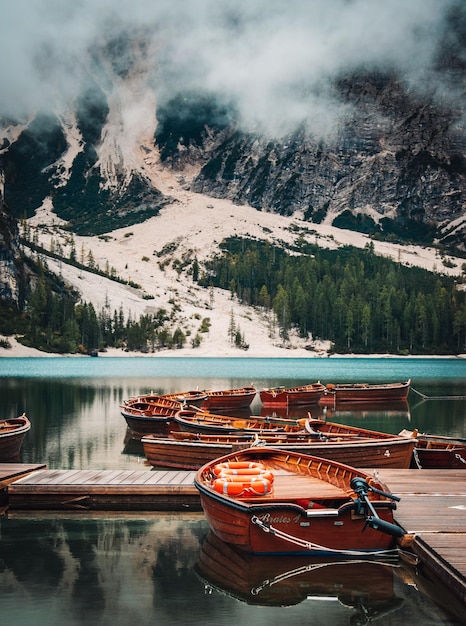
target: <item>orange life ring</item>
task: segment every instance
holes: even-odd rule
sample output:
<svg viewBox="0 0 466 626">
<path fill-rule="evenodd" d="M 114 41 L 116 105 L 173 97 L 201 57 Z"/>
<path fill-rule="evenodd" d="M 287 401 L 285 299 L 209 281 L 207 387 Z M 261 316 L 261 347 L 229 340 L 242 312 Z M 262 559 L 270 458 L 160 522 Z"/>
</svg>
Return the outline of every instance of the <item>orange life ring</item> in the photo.
<svg viewBox="0 0 466 626">
<path fill-rule="evenodd" d="M 266 470 L 265 466 L 261 463 L 257 462 L 249 462 L 245 461 L 241 462 L 237 461 L 230 461 L 217 464 L 214 466 L 213 471 L 215 475 L 219 475 L 222 471 L 229 470 L 239 470 L 245 469 L 249 470 L 258 469 L 265 471 Z"/>
<path fill-rule="evenodd" d="M 251 470 L 248 471 L 243 469 L 243 473 L 238 473 L 242 470 L 237 470 L 232 473 L 227 471 L 223 471 L 216 477 L 223 479 L 228 482 L 238 482 L 249 483 L 256 479 L 267 479 L 271 484 L 274 480 L 274 474 L 270 471 L 260 471 L 254 472 Z"/>
<path fill-rule="evenodd" d="M 270 481 L 265 478 L 254 476 L 250 480 L 236 481 L 227 480 L 225 477 L 215 479 L 212 484 L 212 488 L 219 493 L 227 495 L 237 496 L 256 495 L 267 495 L 272 490 L 272 485 Z"/>
<path fill-rule="evenodd" d="M 248 490 L 251 495 L 266 495 L 271 492 L 272 488 L 272 482 L 266 478 L 262 477 L 254 478 L 252 479 Z"/>
<path fill-rule="evenodd" d="M 262 474 L 268 471 L 264 468 L 236 468 L 238 469 L 233 468 L 223 469 L 215 475 L 220 476 L 229 475 L 246 476 L 250 476 Z"/>
</svg>

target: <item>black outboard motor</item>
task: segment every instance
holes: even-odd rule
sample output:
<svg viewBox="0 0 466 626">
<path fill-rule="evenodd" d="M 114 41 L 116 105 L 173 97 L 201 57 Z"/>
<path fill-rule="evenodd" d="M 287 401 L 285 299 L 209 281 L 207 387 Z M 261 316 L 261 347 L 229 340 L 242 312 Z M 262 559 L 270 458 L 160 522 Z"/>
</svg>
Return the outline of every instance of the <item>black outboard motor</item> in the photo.
<svg viewBox="0 0 466 626">
<path fill-rule="evenodd" d="M 384 492 L 372 486 L 362 477 L 356 477 L 351 480 L 350 486 L 358 496 L 359 509 L 363 509 L 362 505 L 365 504 L 367 508 L 373 514 L 366 517 L 364 529 L 368 526 L 374 529 L 396 537 L 402 537 L 406 532 L 400 527 L 396 525 L 381 519 L 377 514 L 371 502 L 368 497 L 368 492 L 371 491 L 394 501 L 400 501 L 399 497 L 389 493 Z"/>
</svg>

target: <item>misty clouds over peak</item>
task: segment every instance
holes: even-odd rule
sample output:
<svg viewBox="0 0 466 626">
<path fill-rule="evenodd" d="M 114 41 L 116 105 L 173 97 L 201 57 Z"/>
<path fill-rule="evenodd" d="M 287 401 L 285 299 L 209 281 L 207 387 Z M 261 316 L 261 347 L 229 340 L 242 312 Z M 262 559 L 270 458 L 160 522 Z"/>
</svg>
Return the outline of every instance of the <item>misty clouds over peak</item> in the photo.
<svg viewBox="0 0 466 626">
<path fill-rule="evenodd" d="M 304 119 L 312 127 L 325 133 L 344 110 L 343 104 L 332 95 L 332 83 L 336 78 L 360 68 L 394 70 L 413 87 L 421 89 L 425 83 L 432 89 L 434 64 L 438 61 L 439 44 L 446 36 L 446 18 L 453 7 L 460 6 L 456 0 L 388 0 L 382 3 L 369 0 L 224 0 L 75 0 L 72 4 L 58 0 L 18 0 L 13 3 L 3 2 L 0 7 L 0 21 L 5 26 L 0 41 L 0 115 L 18 117 L 38 108 L 55 110 L 75 98 L 89 73 L 96 79 L 97 65 L 91 61 L 103 50 L 111 48 L 118 62 L 113 61 L 113 72 L 130 68 L 131 46 L 123 44 L 127 37 L 145 41 L 137 59 L 144 57 L 145 69 L 159 102 L 186 90 L 215 92 L 235 104 L 244 126 L 264 128 L 277 132 Z M 99 67 L 97 80 L 105 81 L 105 68 Z"/>
</svg>

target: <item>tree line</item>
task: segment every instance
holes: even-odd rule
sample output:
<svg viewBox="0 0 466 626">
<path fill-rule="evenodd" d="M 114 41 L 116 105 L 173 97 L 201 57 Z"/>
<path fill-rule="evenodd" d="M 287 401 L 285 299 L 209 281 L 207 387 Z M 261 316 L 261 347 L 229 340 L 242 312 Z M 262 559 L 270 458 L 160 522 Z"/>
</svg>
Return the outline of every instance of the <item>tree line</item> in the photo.
<svg viewBox="0 0 466 626">
<path fill-rule="evenodd" d="M 292 254 L 266 242 L 232 238 L 223 243 L 221 253 L 201 266 L 195 258 L 187 269 L 194 281 L 207 288 L 219 287 L 230 291 L 232 297 L 244 304 L 260 308 L 269 316 L 270 328 L 278 328 L 285 343 L 292 328 L 296 328 L 302 336 L 331 341 L 336 353 L 453 354 L 466 351 L 466 302 L 464 290 L 459 289 L 455 279 L 418 268 L 405 266 L 375 254 L 372 242 L 363 250 L 348 246 L 333 252 L 300 240 Z M 21 341 L 26 345 L 50 352 L 65 353 L 93 353 L 111 346 L 132 351 L 152 352 L 167 348 L 183 348 L 188 340 L 192 348 L 200 345 L 203 333 L 209 332 L 210 318 L 201 319 L 198 331 L 194 335 L 174 321 L 175 303 L 171 312 L 162 307 L 135 319 L 130 315 L 126 318 L 122 308 L 112 311 L 108 303 L 97 312 L 92 303 L 80 301 L 79 296 L 64 286 L 60 278 L 51 274 L 40 257 L 36 262 L 36 279 L 23 310 L 18 312 L 13 324 L 9 308 L 3 307 L 0 313 L 3 328 L 22 335 Z M 228 333 L 231 343 L 242 349 L 249 347 L 232 313 Z"/>
<path fill-rule="evenodd" d="M 18 312 L 16 323 L 9 322 L 9 331 L 21 333 L 21 342 L 25 345 L 47 352 L 92 354 L 109 347 L 123 348 L 129 351 L 147 352 L 165 348 L 182 348 L 187 340 L 187 334 L 179 326 L 172 332 L 170 313 L 166 308 L 157 308 L 154 313 L 141 315 L 137 320 L 130 315 L 126 318 L 122 307 L 118 310 L 111 310 L 108 303 L 97 312 L 92 303 L 81 301 L 76 293 L 65 287 L 59 278 L 50 273 L 44 263 L 38 259 L 36 263 L 37 276 L 23 312 Z M 193 346 L 201 344 L 201 336 L 198 332 L 191 342 Z M 200 332 L 205 332 L 206 323 L 204 319 Z"/>
<path fill-rule="evenodd" d="M 282 337 L 286 339 L 291 328 L 296 327 L 303 337 L 331 340 L 335 351 L 343 353 L 450 354 L 464 352 L 466 341 L 466 314 L 465 291 L 459 290 L 455 280 L 442 274 L 429 272 L 420 268 L 405 266 L 375 254 L 373 244 L 369 242 L 363 250 L 348 246 L 335 251 L 323 249 L 302 241 L 293 255 L 266 242 L 232 238 L 222 243 L 223 251 L 206 264 L 205 272 L 199 278 L 200 283 L 227 289 L 244 304 L 260 307 L 276 317 Z"/>
</svg>

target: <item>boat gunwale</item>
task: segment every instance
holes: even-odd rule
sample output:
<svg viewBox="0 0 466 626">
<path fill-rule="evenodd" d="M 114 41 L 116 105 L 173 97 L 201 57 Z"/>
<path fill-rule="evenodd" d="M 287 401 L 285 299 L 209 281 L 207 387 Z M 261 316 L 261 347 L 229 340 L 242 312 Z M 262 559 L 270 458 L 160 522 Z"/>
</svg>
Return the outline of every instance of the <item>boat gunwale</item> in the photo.
<svg viewBox="0 0 466 626">
<path fill-rule="evenodd" d="M 236 451 L 208 462 L 197 471 L 194 478 L 194 483 L 201 493 L 220 502 L 229 504 L 241 502 L 247 505 L 239 508 L 245 511 L 251 511 L 251 506 L 244 498 L 217 493 L 208 482 L 214 477 L 212 469 L 216 464 L 239 460 L 244 460 L 244 456 L 248 455 L 253 458 L 258 457 L 258 461 L 264 462 L 262 455 L 271 458 L 279 458 L 280 464 L 285 464 L 293 458 L 293 467 L 305 470 L 301 475 L 307 474 L 311 477 L 334 486 L 342 490 L 341 481 L 345 481 L 347 485 L 346 489 L 349 502 L 352 490 L 349 485 L 351 478 L 360 477 L 368 481 L 374 478 L 364 469 L 355 468 L 336 461 L 332 461 L 318 456 L 301 454 L 277 448 L 272 449 L 260 447 L 255 447 L 239 451 Z M 272 506 L 276 505 L 277 501 L 273 502 L 274 497 L 269 494 L 264 496 L 254 496 L 254 502 L 259 502 L 259 497 L 265 507 L 268 503 Z M 371 492 L 371 500 L 373 504 L 382 498 L 379 494 Z M 377 479 L 380 488 L 390 494 L 387 486 Z M 294 505 L 294 503 L 288 503 L 282 496 L 279 501 L 285 506 Z M 393 509 L 393 502 L 388 499 L 382 501 Z M 266 467 L 274 471 L 273 464 L 269 464 L 265 461 Z M 303 507 L 296 505 L 300 511 L 306 511 Z M 293 477 L 295 472 L 287 470 Z M 320 472 L 323 466 L 324 471 Z"/>
<path fill-rule="evenodd" d="M 0 439 L 10 437 L 17 435 L 26 434 L 31 428 L 31 422 L 24 413 L 23 415 L 18 417 L 12 418 L 8 418 L 0 420 L 0 423 L 5 422 L 12 423 L 18 421 L 23 423 L 15 428 L 14 426 L 2 432 L 2 429 L 0 429 Z"/>
</svg>

